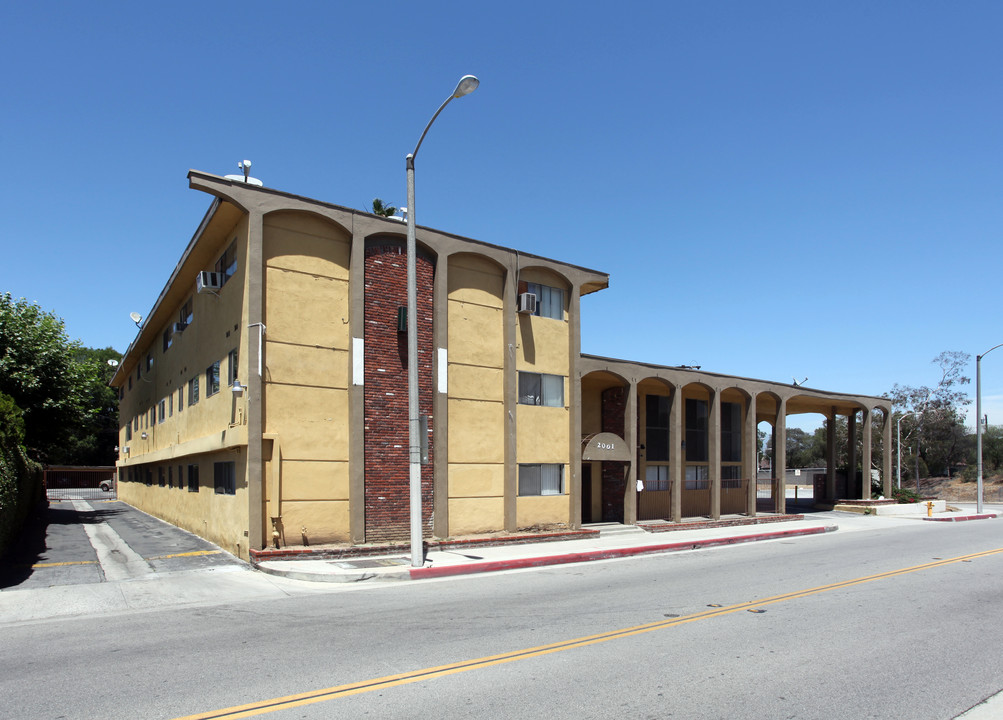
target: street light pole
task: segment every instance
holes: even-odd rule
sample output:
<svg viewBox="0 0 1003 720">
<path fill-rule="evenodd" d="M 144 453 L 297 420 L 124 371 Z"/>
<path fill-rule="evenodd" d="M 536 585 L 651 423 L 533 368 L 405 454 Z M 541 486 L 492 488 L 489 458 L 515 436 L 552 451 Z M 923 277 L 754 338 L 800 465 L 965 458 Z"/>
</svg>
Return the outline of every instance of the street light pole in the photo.
<svg viewBox="0 0 1003 720">
<path fill-rule="evenodd" d="M 982 422 L 981 399 L 981 361 L 983 357 L 993 350 L 1003 346 L 1003 342 L 994 346 L 981 355 L 977 355 L 976 361 L 977 371 L 976 370 L 977 398 L 976 420 L 977 428 L 977 513 L 982 513 L 983 509 L 983 474 L 982 451 Z"/>
<path fill-rule="evenodd" d="M 901 490 L 901 422 L 904 417 L 916 415 L 918 413 L 910 412 L 900 416 L 897 421 L 897 488 Z"/>
<path fill-rule="evenodd" d="M 410 519 L 411 564 L 414 568 L 423 566 L 421 478 L 421 460 L 419 427 L 417 327 L 416 254 L 414 168 L 414 159 L 430 127 L 441 112 L 452 99 L 462 97 L 474 91 L 479 86 L 479 80 L 470 74 L 461 78 L 452 95 L 443 102 L 425 127 L 413 152 L 406 156 L 407 196 L 407 342 L 408 346 L 407 361 L 408 383 Z"/>
</svg>

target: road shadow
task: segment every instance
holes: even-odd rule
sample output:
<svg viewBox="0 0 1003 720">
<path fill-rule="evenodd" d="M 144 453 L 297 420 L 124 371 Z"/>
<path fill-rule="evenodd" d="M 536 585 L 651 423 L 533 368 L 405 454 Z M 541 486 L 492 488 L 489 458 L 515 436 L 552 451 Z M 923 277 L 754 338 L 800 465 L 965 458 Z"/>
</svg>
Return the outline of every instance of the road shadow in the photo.
<svg viewBox="0 0 1003 720">
<path fill-rule="evenodd" d="M 125 511 L 119 507 L 96 508 L 88 511 L 78 511 L 69 503 L 53 502 L 36 510 L 28 519 L 20 534 L 0 561 L 0 589 L 14 587 L 26 581 L 34 572 L 34 567 L 46 554 L 49 549 L 47 539 L 51 527 L 93 524 L 103 522 Z"/>
</svg>

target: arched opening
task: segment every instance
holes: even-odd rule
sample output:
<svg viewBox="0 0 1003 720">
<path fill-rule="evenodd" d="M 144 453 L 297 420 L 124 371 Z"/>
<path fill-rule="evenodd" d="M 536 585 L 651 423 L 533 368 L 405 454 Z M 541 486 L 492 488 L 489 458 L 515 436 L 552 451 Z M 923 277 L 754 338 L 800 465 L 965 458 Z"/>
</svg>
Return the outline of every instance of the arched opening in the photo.
<svg viewBox="0 0 1003 720">
<path fill-rule="evenodd" d="M 611 522 L 620 523 L 625 522 L 627 493 L 636 491 L 626 485 L 633 449 L 626 446 L 626 414 L 629 384 L 625 379 L 611 372 L 600 371 L 586 374 L 581 380 L 582 426 L 583 439 L 586 440 L 581 465 L 581 523 Z M 624 443 L 625 452 L 612 455 L 598 452 L 588 452 L 588 443 L 599 434 L 611 435 Z"/>
</svg>

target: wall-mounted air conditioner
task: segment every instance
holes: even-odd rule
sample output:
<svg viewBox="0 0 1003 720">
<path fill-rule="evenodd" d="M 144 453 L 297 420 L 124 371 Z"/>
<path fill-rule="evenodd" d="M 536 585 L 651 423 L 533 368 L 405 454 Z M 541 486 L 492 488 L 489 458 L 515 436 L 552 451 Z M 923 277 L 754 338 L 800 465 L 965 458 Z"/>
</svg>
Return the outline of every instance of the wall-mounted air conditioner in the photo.
<svg viewBox="0 0 1003 720">
<path fill-rule="evenodd" d="M 211 271 L 203 271 L 198 274 L 196 281 L 196 287 L 198 294 L 205 291 L 218 290 L 221 286 L 221 278 L 219 273 Z"/>
<path fill-rule="evenodd" d="M 537 296 L 533 293 L 523 293 L 518 295 L 517 300 L 517 313 L 535 314 L 537 305 Z"/>
<path fill-rule="evenodd" d="M 173 326 L 173 333 L 182 333 L 187 328 L 187 324 L 182 322 L 176 322 Z"/>
</svg>

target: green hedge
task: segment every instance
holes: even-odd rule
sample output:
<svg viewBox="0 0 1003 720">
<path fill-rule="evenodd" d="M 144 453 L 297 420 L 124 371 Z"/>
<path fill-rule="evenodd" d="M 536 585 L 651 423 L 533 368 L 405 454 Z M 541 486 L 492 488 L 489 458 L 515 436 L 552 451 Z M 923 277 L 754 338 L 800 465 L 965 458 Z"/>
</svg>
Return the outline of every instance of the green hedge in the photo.
<svg viewBox="0 0 1003 720">
<path fill-rule="evenodd" d="M 42 484 L 42 467 L 27 457 L 23 444 L 24 438 L 24 424 L 21 411 L 10 396 L 0 393 L 0 556 L 4 553 L 17 536 L 29 514 L 43 502 L 45 496 Z"/>
</svg>

